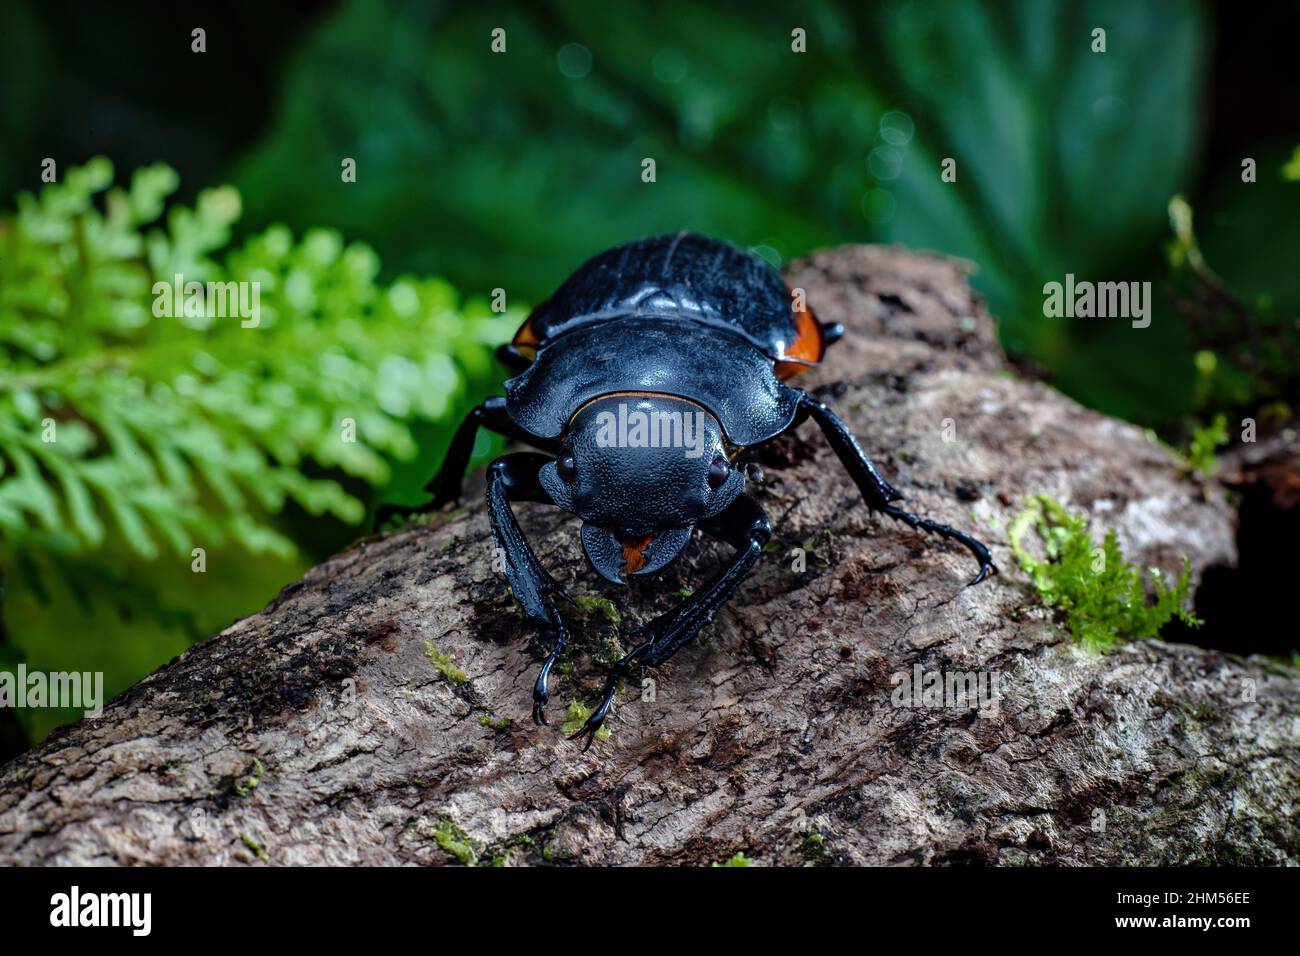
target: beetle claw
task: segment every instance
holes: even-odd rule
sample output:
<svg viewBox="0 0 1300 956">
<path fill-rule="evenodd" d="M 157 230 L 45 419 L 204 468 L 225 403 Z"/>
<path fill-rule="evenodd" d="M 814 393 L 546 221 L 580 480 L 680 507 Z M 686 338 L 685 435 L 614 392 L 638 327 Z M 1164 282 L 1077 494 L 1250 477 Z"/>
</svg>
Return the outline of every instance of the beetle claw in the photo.
<svg viewBox="0 0 1300 956">
<path fill-rule="evenodd" d="M 584 752 L 589 749 L 598 732 L 605 722 L 609 710 L 617 687 L 617 677 L 612 677 L 607 684 L 601 703 L 589 716 L 580 729 L 574 734 L 570 736 L 569 740 L 577 740 L 585 736 L 586 741 L 583 747 Z"/>
<path fill-rule="evenodd" d="M 545 713 L 545 706 L 549 699 L 549 676 L 556 661 L 567 645 L 568 639 L 568 630 L 559 614 L 555 614 L 555 618 L 558 622 L 555 642 L 539 670 L 533 689 L 533 701 L 532 718 L 536 725 L 548 725 Z"/>
<path fill-rule="evenodd" d="M 965 587 L 971 587 L 980 583 L 990 576 L 995 576 L 999 573 L 997 567 L 990 561 L 983 561 L 978 573 Z"/>
<path fill-rule="evenodd" d="M 608 704 L 604 703 L 596 712 L 592 714 L 578 731 L 568 739 L 576 741 L 585 736 L 586 740 L 582 748 L 585 753 L 591 746 L 599 730 L 603 725 Z"/>
</svg>

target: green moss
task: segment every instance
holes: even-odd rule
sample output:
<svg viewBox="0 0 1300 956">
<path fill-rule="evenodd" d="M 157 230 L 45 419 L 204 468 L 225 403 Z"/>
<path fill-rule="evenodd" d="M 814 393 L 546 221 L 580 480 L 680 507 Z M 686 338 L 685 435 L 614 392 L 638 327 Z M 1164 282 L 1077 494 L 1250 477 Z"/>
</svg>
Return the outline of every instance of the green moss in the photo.
<svg viewBox="0 0 1300 956">
<path fill-rule="evenodd" d="M 256 789 L 265 773 L 265 767 L 259 758 L 255 756 L 248 775 L 234 784 L 234 792 L 241 797 L 248 797 Z"/>
<path fill-rule="evenodd" d="M 830 567 L 830 555 L 834 542 L 833 533 L 828 529 L 824 528 L 802 542 L 799 546 L 805 553 L 805 557 L 811 560 L 812 564 L 820 570 L 824 570 Z M 817 546 L 821 541 L 822 547 Z"/>
<path fill-rule="evenodd" d="M 716 863 L 711 864 L 712 867 L 748 867 L 752 865 L 752 861 L 742 851 L 735 854 L 725 862 L 720 864 Z"/>
<path fill-rule="evenodd" d="M 478 852 L 468 834 L 460 828 L 449 818 L 444 818 L 439 823 L 434 833 L 434 838 L 438 847 L 452 856 L 465 866 L 476 866 L 478 862 Z"/>
<path fill-rule="evenodd" d="M 1148 601 L 1148 582 L 1139 569 L 1124 561 L 1114 529 L 1107 532 L 1101 545 L 1096 545 L 1088 531 L 1086 517 L 1071 514 L 1049 495 L 1034 495 L 1028 500 L 1026 509 L 1017 514 L 1009 527 L 1009 539 L 1013 553 L 1045 605 L 1057 611 L 1076 642 L 1099 652 L 1111 648 L 1121 638 L 1154 638 L 1164 624 L 1176 616 L 1192 627 L 1201 623 L 1187 607 L 1190 590 L 1190 569 L 1186 560 L 1177 582 L 1171 587 L 1164 580 L 1159 569 L 1150 568 L 1150 589 L 1155 600 Z M 1025 537 L 1031 530 L 1038 537 L 1045 560 L 1037 559 L 1025 546 Z"/>
<path fill-rule="evenodd" d="M 568 717 L 562 728 L 564 734 L 571 735 L 579 731 L 590 715 L 592 711 L 580 702 L 575 700 L 569 703 Z M 596 740 L 605 741 L 610 738 L 610 731 L 607 725 L 603 725 L 595 733 Z"/>
<path fill-rule="evenodd" d="M 469 676 L 456 665 L 453 657 L 438 650 L 432 641 L 425 641 L 425 654 L 435 670 L 449 681 L 458 684 L 469 684 Z"/>
<path fill-rule="evenodd" d="M 824 835 L 817 833 L 812 833 L 805 836 L 801 842 L 799 848 L 806 865 L 815 866 L 829 865 L 833 858 Z"/>
<path fill-rule="evenodd" d="M 480 714 L 478 717 L 478 722 L 485 727 L 499 731 L 507 729 L 511 724 L 511 720 L 507 717 L 495 718 L 489 714 Z"/>
<path fill-rule="evenodd" d="M 624 656 L 623 648 L 614 632 L 607 632 L 602 639 L 592 648 L 592 658 L 598 663 L 605 665 L 612 665 Z"/>
<path fill-rule="evenodd" d="M 534 841 L 528 834 L 520 834 L 498 845 L 485 850 L 480 860 L 481 865 L 493 867 L 503 867 L 508 865 L 516 849 L 532 846 Z"/>
<path fill-rule="evenodd" d="M 240 837 L 245 846 L 252 851 L 258 860 L 265 862 L 269 861 L 270 858 L 268 853 L 255 838 L 245 834 Z"/>
<path fill-rule="evenodd" d="M 692 597 L 695 593 L 694 589 L 688 587 L 684 587 L 677 590 L 675 594 L 678 598 L 685 599 Z"/>
<path fill-rule="evenodd" d="M 1228 443 L 1229 438 L 1226 428 L 1226 417 L 1222 414 L 1218 414 L 1209 425 L 1194 429 L 1187 455 L 1189 465 L 1196 471 L 1208 477 L 1214 473 L 1218 464 L 1215 452 L 1217 448 Z"/>
<path fill-rule="evenodd" d="M 452 521 L 466 515 L 468 510 L 463 507 L 459 507 L 449 511 L 417 511 L 406 514 L 397 514 L 388 519 L 380 530 L 394 531 L 413 526 L 432 526 Z M 458 536 L 453 537 L 441 547 L 444 552 L 449 551 L 461 543 Z"/>
<path fill-rule="evenodd" d="M 464 516 L 468 513 L 465 507 L 457 507 L 449 511 L 438 510 L 414 513 L 410 518 L 411 523 L 434 525 L 446 522 L 451 522 Z M 449 545 L 444 545 L 444 550 L 449 550 L 451 546 L 458 544 L 460 540 L 458 536 L 453 536 Z"/>
<path fill-rule="evenodd" d="M 584 617 L 589 617 L 594 611 L 599 611 L 612 625 L 616 626 L 620 623 L 621 617 L 615 605 L 607 599 L 592 595 L 581 595 L 576 598 L 576 604 Z"/>
</svg>

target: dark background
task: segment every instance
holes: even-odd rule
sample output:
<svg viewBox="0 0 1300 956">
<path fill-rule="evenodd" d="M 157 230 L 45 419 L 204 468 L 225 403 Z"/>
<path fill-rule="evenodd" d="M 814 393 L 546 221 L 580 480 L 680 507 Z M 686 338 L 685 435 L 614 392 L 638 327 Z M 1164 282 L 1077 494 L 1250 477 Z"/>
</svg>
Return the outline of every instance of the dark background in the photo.
<svg viewBox="0 0 1300 956">
<path fill-rule="evenodd" d="M 902 239 L 974 258 L 1010 349 L 1037 361 L 1074 395 L 1105 411 L 1168 428 L 1194 409 L 1193 337 L 1156 331 L 1160 345 L 1094 328 L 1034 329 L 1042 277 L 1162 278 L 1168 231 L 1163 208 L 1175 191 L 1190 198 L 1208 260 L 1242 292 L 1293 303 L 1295 189 L 1282 189 L 1277 170 L 1300 140 L 1300 74 L 1285 41 L 1300 29 L 1300 6 L 1292 4 L 1096 3 L 953 4 L 885 3 L 868 12 L 834 4 L 628 5 L 626 15 L 588 4 L 311 3 L 84 4 L 56 1 L 8 6 L 3 16 L 4 154 L 0 158 L 0 196 L 38 187 L 41 158 L 111 157 L 119 174 L 162 159 L 181 173 L 180 201 L 217 182 L 235 182 L 245 194 L 244 234 L 282 220 L 298 231 L 323 222 L 377 247 L 388 271 L 443 275 L 461 289 L 482 291 L 505 281 L 535 301 L 584 256 L 628 236 L 697 223 L 782 260 L 832 241 Z M 978 237 L 963 225 L 910 212 L 900 187 L 892 222 L 872 224 L 853 200 L 874 184 L 862 152 L 843 129 L 869 122 L 888 109 L 909 114 L 930 158 L 955 154 L 976 195 L 965 201 Z M 1045 228 L 1025 238 L 1054 244 L 1035 265 L 1014 244 L 987 194 L 999 189 L 1043 196 Z M 1041 157 L 1018 157 L 1020 140 L 1000 141 L 983 116 L 1074 131 Z M 628 197 L 649 193 L 599 172 L 644 146 L 663 171 L 653 200 Z M 554 61 L 565 42 L 585 44 L 595 65 L 578 81 L 561 77 Z M 1074 73 L 1082 82 L 1114 116 L 1089 117 L 1058 83 Z M 501 65 L 477 55 L 493 23 L 506 26 L 515 45 Z M 811 30 L 812 50 L 792 72 L 781 54 L 796 22 Z M 355 155 L 361 164 L 359 189 L 339 190 L 336 155 Z M 722 103 L 708 132 L 691 131 L 692 100 Z M 655 54 L 674 54 L 684 77 L 670 84 L 656 78 Z M 963 35 L 962 8 L 980 8 L 991 36 Z M 1258 188 L 1243 190 L 1238 171 L 1244 155 L 1260 164 Z M 1092 55 L 1086 37 L 1095 23 L 1109 28 L 1109 51 Z M 1051 205 L 1081 177 L 1092 190 L 1074 203 Z M 1043 33 L 1040 52 L 1016 51 L 1017 33 Z M 208 30 L 207 53 L 191 54 L 189 32 L 197 24 Z M 1021 69 L 1027 56 L 1040 57 L 1049 88 Z M 777 143 L 803 140 L 805 153 L 782 158 Z M 1131 161 L 1142 154 L 1176 157 L 1160 167 Z M 1048 172 L 1037 182 L 1015 177 L 1031 163 Z M 965 49 L 962 63 L 945 64 L 955 42 Z M 748 86 L 753 97 L 723 95 Z"/>
</svg>

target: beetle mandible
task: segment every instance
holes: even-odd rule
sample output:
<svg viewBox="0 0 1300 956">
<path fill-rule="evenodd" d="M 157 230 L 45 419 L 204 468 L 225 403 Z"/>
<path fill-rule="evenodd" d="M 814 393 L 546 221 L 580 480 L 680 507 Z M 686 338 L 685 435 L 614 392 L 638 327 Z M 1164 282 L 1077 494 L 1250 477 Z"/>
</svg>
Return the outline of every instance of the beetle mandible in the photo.
<svg viewBox="0 0 1300 956">
<path fill-rule="evenodd" d="M 821 324 L 762 258 L 706 236 L 681 233 L 624 244 L 589 259 L 530 315 L 498 357 L 517 374 L 505 383 L 505 396 L 490 398 L 470 412 L 458 429 L 437 474 L 426 487 L 433 500 L 420 508 L 386 507 L 377 517 L 435 509 L 458 499 L 478 428 L 486 428 L 542 450 L 505 454 L 489 464 L 486 493 L 489 520 L 509 584 L 525 614 L 546 629 L 550 644 L 533 689 L 533 720 L 545 724 L 549 674 L 570 640 L 569 630 L 554 601 L 571 600 L 537 559 L 512 513 L 511 502 L 530 501 L 555 505 L 580 517 L 582 546 L 594 570 L 613 583 L 660 571 L 682 552 L 696 528 L 735 547 L 733 558 L 710 582 L 641 630 L 632 649 L 611 668 L 600 703 L 575 735 L 589 745 L 608 714 L 619 681 L 632 665 L 659 666 L 698 634 L 750 573 L 772 533 L 764 510 L 744 492 L 748 469 L 737 457 L 812 418 L 872 510 L 965 545 L 980 563 L 972 585 L 997 572 L 987 547 L 974 537 L 896 506 L 902 496 L 882 476 L 842 421 L 820 400 L 785 383 L 797 373 L 820 363 L 827 347 L 843 335 L 843 326 Z"/>
</svg>

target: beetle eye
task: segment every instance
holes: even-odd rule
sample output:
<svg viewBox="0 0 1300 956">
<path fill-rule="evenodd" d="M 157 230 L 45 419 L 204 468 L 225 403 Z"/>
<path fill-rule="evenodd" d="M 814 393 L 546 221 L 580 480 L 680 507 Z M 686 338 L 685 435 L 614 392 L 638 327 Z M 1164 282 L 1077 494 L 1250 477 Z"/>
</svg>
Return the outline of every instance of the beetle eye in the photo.
<svg viewBox="0 0 1300 956">
<path fill-rule="evenodd" d="M 725 482 L 729 474 L 730 469 L 728 463 L 725 458 L 719 457 L 714 459 L 709 468 L 707 480 L 709 485 L 712 489 L 717 489 Z"/>
<path fill-rule="evenodd" d="M 560 477 L 567 483 L 571 483 L 576 478 L 576 463 L 574 457 L 570 455 L 566 455 L 557 462 L 557 470 Z"/>
</svg>

